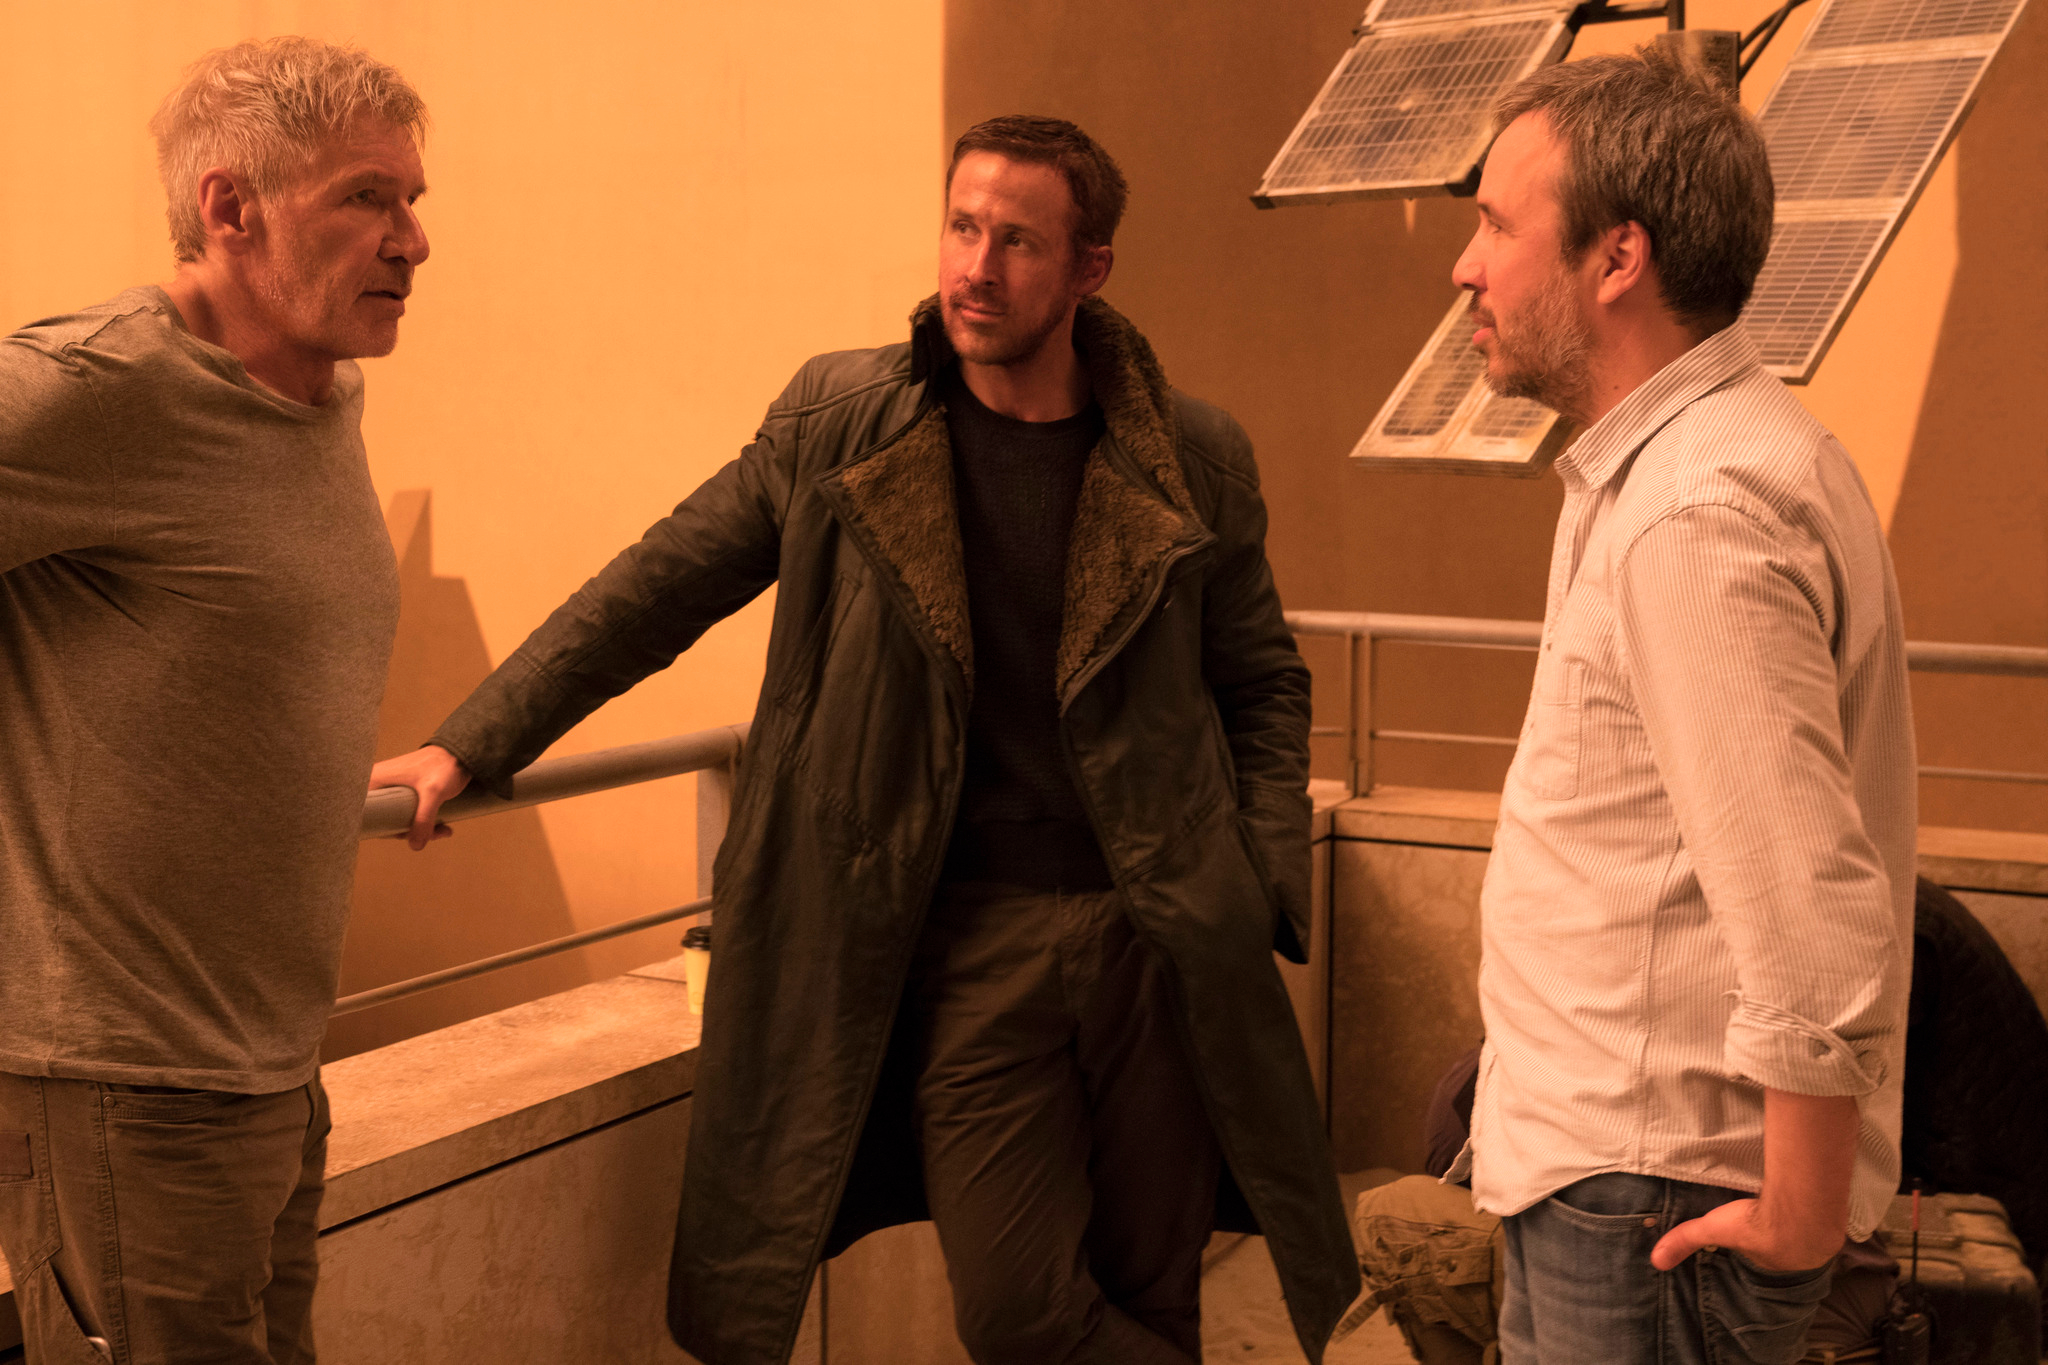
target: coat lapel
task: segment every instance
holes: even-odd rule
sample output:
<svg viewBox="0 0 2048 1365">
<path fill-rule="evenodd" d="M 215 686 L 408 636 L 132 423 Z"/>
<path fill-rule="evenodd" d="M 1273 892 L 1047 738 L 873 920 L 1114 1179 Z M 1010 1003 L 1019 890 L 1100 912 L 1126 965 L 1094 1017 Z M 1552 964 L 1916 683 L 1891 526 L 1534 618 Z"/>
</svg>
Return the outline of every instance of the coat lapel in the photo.
<svg viewBox="0 0 2048 1365">
<path fill-rule="evenodd" d="M 1116 627 L 1160 579 L 1170 558 L 1211 538 L 1193 510 L 1178 458 L 1179 430 L 1168 383 L 1148 343 L 1127 320 L 1100 299 L 1088 298 L 1077 312 L 1074 337 L 1105 418 L 1106 436 L 1088 456 L 1072 528 L 1065 577 L 1062 631 L 1056 659 L 1056 690 L 1063 699 L 1076 679 L 1120 644 Z M 898 599 L 973 686 L 973 646 L 948 431 L 943 408 L 931 403 L 900 434 L 824 476 L 820 483 L 870 557 L 896 580 Z M 953 362 L 934 295 L 913 312 L 913 384 L 927 383 L 937 368 Z"/>
<path fill-rule="evenodd" d="M 894 575 L 899 586 L 898 599 L 907 603 L 927 633 L 958 665 L 963 680 L 972 688 L 973 656 L 962 548 L 954 490 L 950 444 L 943 408 L 929 405 L 897 439 L 825 476 L 827 488 L 836 486 L 842 517 L 883 570 Z"/>
<path fill-rule="evenodd" d="M 1145 338 L 1109 304 L 1092 297 L 1084 301 L 1075 319 L 1075 337 L 1108 433 L 1088 458 L 1071 535 L 1065 581 L 1062 633 L 1056 661 L 1056 690 L 1064 700 L 1073 681 L 1119 642 L 1111 628 L 1156 583 L 1174 551 L 1205 541 L 1209 535 L 1194 512 L 1179 462 L 1179 425 L 1164 373 Z M 1112 456 L 1112 442 L 1137 467 L 1139 478 Z"/>
</svg>

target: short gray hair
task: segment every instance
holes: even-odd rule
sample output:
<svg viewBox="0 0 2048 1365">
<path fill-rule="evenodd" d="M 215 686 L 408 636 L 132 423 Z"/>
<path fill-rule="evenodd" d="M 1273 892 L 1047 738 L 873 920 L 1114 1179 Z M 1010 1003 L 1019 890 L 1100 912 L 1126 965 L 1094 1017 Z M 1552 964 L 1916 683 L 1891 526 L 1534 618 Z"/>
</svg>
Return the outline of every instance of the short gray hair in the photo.
<svg viewBox="0 0 2048 1365">
<path fill-rule="evenodd" d="M 1745 304 L 1768 253 L 1773 223 L 1774 186 L 1764 139 L 1755 121 L 1726 91 L 1666 49 L 1648 45 L 1629 55 L 1598 56 L 1541 69 L 1505 92 L 1494 113 L 1497 131 L 1527 113 L 1542 112 L 1568 158 L 1555 190 L 1564 216 L 1565 255 L 1574 261 L 1602 234 L 1630 220 L 1643 226 L 1650 239 L 1664 303 L 1688 326 L 1716 328 L 1734 320 Z"/>
<path fill-rule="evenodd" d="M 166 98 L 149 124 L 157 145 L 158 172 L 168 198 L 167 216 L 176 257 L 181 262 L 197 261 L 205 252 L 205 235 L 196 200 L 196 186 L 205 171 L 218 166 L 244 178 L 254 195 L 274 194 L 301 175 L 327 141 L 367 116 L 408 131 L 416 143 L 423 143 L 428 120 L 423 100 L 395 69 L 356 49 L 296 35 L 242 43 L 207 53 L 190 66 L 181 85 Z"/>
</svg>

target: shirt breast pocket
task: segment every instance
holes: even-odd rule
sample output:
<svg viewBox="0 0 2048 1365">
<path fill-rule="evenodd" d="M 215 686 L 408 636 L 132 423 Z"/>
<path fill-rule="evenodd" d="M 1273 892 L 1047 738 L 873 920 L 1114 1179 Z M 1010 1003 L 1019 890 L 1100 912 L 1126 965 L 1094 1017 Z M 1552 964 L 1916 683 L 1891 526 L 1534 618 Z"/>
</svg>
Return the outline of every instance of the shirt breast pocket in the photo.
<svg viewBox="0 0 2048 1365">
<path fill-rule="evenodd" d="M 1530 716 L 1518 758 L 1523 784 L 1533 794 L 1544 799 L 1565 800 L 1576 796 L 1579 775 L 1585 666 L 1582 660 L 1568 658 L 1547 647 L 1541 654 L 1533 692 Z"/>
</svg>

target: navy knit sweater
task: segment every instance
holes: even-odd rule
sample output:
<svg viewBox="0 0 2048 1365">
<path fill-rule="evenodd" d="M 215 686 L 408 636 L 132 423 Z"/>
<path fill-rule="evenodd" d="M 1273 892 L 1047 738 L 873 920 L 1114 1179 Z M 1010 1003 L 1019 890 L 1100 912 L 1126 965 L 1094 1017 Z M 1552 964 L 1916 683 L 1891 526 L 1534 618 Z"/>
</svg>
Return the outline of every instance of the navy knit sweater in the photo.
<svg viewBox="0 0 2048 1365">
<path fill-rule="evenodd" d="M 974 649 L 974 689 L 968 727 L 965 785 L 944 874 L 951 881 L 995 882 L 1039 889 L 1103 889 L 1113 884 L 1071 776 L 1059 735 L 1055 664 L 1061 629 L 1067 551 L 1086 459 L 1105 428 L 1100 410 L 1092 403 L 1077 416 L 1054 422 L 1026 422 L 995 413 L 975 397 L 954 367 L 942 388 L 951 445 Z"/>
</svg>

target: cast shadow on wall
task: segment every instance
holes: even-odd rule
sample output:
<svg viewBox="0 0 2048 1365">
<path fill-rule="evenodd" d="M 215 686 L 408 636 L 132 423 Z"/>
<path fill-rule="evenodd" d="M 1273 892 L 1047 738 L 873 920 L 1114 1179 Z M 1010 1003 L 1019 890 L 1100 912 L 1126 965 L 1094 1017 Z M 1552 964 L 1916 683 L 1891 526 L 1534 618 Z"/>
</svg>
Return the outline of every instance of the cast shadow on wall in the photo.
<svg viewBox="0 0 2048 1365">
<path fill-rule="evenodd" d="M 2037 13 L 2022 16 L 1949 155 L 1958 159 L 1957 266 L 1890 535 L 1909 639 L 2048 646 L 2048 410 L 2042 380 L 2048 373 L 2048 244 L 2030 207 L 2048 202 L 2048 127 L 2039 116 L 2038 95 L 2048 77 L 2048 21 Z M 2035 679 L 1916 674 L 1913 680 L 1922 764 L 2012 771 L 2048 771 L 2048 683 Z M 1922 783 L 1922 824 L 2048 832 L 2048 786 L 1935 779 Z"/>
<path fill-rule="evenodd" d="M 340 987 L 342 996 L 573 933 L 570 908 L 537 810 L 524 809 L 462 824 L 457 835 L 415 855 L 401 840 L 374 840 L 360 847 Z M 401 616 L 378 726 L 378 759 L 415 749 L 492 669 L 465 580 L 433 574 L 430 491 L 414 490 L 396 493 L 385 516 L 400 566 Z M 579 954 L 565 953 L 336 1019 L 330 1024 L 322 1060 L 331 1061 L 581 984 L 590 978 Z"/>
</svg>

